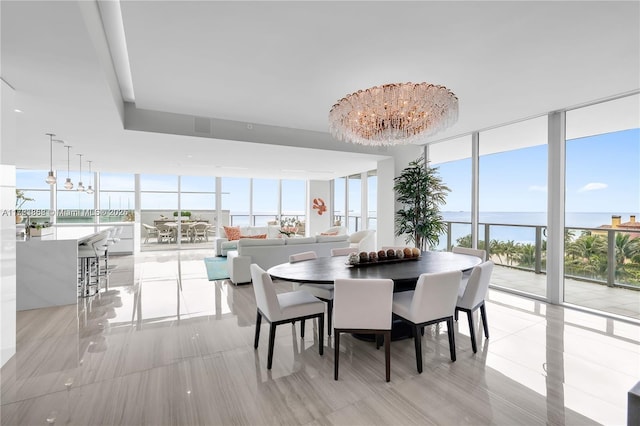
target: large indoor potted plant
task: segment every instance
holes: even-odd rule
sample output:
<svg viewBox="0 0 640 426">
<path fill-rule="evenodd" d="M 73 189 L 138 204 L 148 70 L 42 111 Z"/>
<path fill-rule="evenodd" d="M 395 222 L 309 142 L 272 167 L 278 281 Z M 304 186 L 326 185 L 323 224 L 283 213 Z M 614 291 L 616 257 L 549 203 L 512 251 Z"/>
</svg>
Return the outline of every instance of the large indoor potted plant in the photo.
<svg viewBox="0 0 640 426">
<path fill-rule="evenodd" d="M 402 208 L 395 213 L 396 236 L 406 235 L 405 241 L 409 244 L 413 243 L 417 248 L 424 250 L 437 245 L 440 235 L 444 233 L 446 228 L 440 212 L 440 206 L 445 204 L 447 193 L 451 191 L 443 182 L 438 173 L 438 169 L 430 167 L 423 156 L 409 163 L 408 167 L 403 170 L 400 175 L 394 178 L 394 189 L 397 201 L 402 204 Z"/>
</svg>

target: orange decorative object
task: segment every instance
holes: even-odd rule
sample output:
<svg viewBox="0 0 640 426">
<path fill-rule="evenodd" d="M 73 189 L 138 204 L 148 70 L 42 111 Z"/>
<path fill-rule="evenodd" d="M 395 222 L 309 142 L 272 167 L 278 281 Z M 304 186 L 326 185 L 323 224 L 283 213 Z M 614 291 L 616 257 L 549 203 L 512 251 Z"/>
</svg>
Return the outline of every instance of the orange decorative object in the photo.
<svg viewBox="0 0 640 426">
<path fill-rule="evenodd" d="M 314 198 L 313 201 L 313 209 L 317 209 L 318 216 L 319 215 L 321 215 L 328 210 L 323 199 L 319 198 Z"/>
</svg>

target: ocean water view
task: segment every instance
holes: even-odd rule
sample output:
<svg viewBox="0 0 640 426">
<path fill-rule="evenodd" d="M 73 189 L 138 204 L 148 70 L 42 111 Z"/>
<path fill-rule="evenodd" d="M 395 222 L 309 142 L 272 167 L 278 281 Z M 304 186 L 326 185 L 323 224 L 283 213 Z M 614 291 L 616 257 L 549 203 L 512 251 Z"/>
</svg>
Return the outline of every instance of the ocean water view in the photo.
<svg viewBox="0 0 640 426">
<path fill-rule="evenodd" d="M 490 231 L 490 239 L 505 241 L 512 240 L 518 243 L 535 243 L 535 226 L 545 226 L 547 221 L 547 212 L 481 212 L 479 219 L 480 224 L 492 224 Z M 612 215 L 620 215 L 622 223 L 629 222 L 631 215 L 636 215 L 636 221 L 640 221 L 640 214 L 632 212 L 616 212 L 612 213 L 604 212 L 591 213 L 575 212 L 568 212 L 565 217 L 565 227 L 595 228 L 605 225 L 611 225 Z M 442 215 L 445 221 L 460 222 L 470 222 L 471 212 L 457 212 L 443 211 Z M 456 245 L 456 240 L 469 234 L 471 230 L 470 224 L 452 224 L 452 243 Z M 444 246 L 447 241 L 440 241 L 439 246 Z M 484 238 L 483 229 L 481 229 L 480 239 Z M 509 225 L 529 225 L 533 227 L 521 226 L 508 226 Z M 506 225 L 506 226 L 498 226 L 493 224 Z"/>
</svg>

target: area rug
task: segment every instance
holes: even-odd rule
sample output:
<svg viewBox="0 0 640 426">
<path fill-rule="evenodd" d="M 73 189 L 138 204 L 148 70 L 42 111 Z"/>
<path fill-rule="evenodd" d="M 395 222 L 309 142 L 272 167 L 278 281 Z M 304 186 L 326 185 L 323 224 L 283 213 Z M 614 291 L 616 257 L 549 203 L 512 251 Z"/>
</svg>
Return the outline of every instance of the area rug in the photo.
<svg viewBox="0 0 640 426">
<path fill-rule="evenodd" d="M 209 281 L 224 279 L 229 278 L 227 267 L 227 257 L 208 257 L 204 259 L 206 268 Z"/>
</svg>

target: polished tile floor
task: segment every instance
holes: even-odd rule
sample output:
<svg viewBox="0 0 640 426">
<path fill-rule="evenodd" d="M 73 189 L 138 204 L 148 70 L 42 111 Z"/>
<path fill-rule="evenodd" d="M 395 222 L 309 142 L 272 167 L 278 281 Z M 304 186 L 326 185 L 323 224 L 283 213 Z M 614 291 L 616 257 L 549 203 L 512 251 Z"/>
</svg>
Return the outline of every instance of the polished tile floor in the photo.
<svg viewBox="0 0 640 426">
<path fill-rule="evenodd" d="M 424 373 L 417 374 L 412 340 L 392 342 L 391 383 L 384 382 L 384 352 L 373 345 L 345 335 L 341 342 L 340 381 L 334 381 L 332 339 L 326 339 L 324 356 L 318 355 L 315 325 L 308 320 L 306 338 L 299 338 L 299 324 L 278 327 L 273 369 L 266 370 L 266 324 L 258 351 L 253 350 L 255 303 L 251 285 L 235 287 L 228 281 L 207 282 L 203 258 L 211 252 L 194 250 L 185 252 L 156 252 L 111 259 L 119 265 L 111 275 L 108 289 L 73 306 L 18 312 L 17 353 L 1 370 L 1 425 L 167 425 L 276 425 L 380 424 L 397 425 L 454 424 L 551 425 L 626 424 L 626 393 L 640 378 L 640 326 L 547 304 L 492 289 L 487 307 L 491 338 L 480 337 L 479 353 L 473 354 L 464 317 L 456 324 L 457 362 L 450 363 L 445 326 L 427 328 L 423 339 Z M 290 291 L 290 283 L 276 282 L 278 291 Z"/>
</svg>

